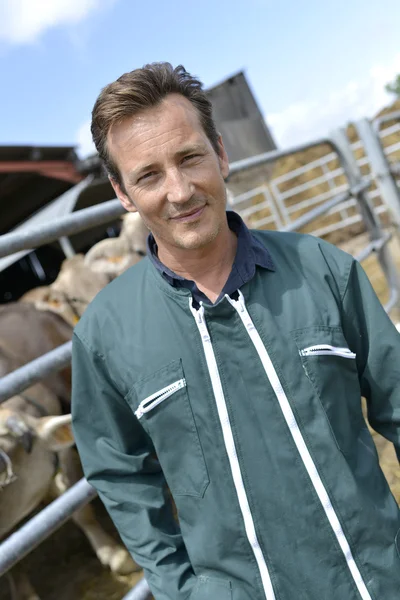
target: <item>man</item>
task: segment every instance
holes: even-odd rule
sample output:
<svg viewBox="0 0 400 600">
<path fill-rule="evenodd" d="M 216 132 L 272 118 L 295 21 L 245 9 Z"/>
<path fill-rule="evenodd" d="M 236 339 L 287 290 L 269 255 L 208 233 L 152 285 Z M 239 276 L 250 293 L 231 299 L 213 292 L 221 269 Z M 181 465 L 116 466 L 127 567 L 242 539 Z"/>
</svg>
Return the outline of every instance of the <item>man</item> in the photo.
<svg viewBox="0 0 400 600">
<path fill-rule="evenodd" d="M 400 592 L 400 512 L 380 469 L 373 442 L 363 419 L 360 398 L 367 397 L 370 424 L 394 443 L 400 457 L 400 337 L 376 297 L 361 267 L 347 254 L 312 236 L 274 232 L 249 231 L 237 215 L 225 211 L 228 158 L 212 119 L 211 106 L 199 82 L 183 69 L 161 62 L 126 74 L 102 90 L 93 110 L 92 134 L 118 198 L 129 212 L 138 211 L 150 230 L 148 256 L 105 288 L 91 304 L 75 330 L 73 352 L 73 418 L 75 435 L 87 478 L 98 491 L 133 556 L 142 567 L 156 600 L 396 600 Z M 171 494 L 177 509 L 179 524 L 175 521 Z"/>
</svg>

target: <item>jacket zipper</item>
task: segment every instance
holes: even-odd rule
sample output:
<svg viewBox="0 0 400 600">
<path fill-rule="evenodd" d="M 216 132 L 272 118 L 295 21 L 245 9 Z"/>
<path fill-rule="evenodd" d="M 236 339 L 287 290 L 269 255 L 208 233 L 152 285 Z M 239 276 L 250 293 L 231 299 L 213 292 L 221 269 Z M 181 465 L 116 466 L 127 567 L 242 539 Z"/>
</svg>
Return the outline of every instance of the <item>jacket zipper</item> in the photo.
<svg viewBox="0 0 400 600">
<path fill-rule="evenodd" d="M 326 344 L 317 345 L 311 346 L 299 351 L 300 356 L 325 355 L 332 355 L 350 359 L 356 359 L 356 354 L 349 349 L 344 347 L 337 347 Z"/>
<path fill-rule="evenodd" d="M 245 526 L 246 534 L 256 560 L 260 573 L 265 595 L 267 600 L 276 600 L 271 581 L 267 565 L 258 540 L 253 519 L 244 484 L 236 449 L 221 381 L 215 356 L 205 320 L 204 313 L 204 308 L 202 304 L 198 310 L 193 308 L 191 298 L 189 305 L 196 322 L 201 338 L 212 386 L 222 430 L 224 442 L 239 503 Z"/>
<path fill-rule="evenodd" d="M 372 600 L 355 561 L 352 552 L 334 508 L 305 442 L 291 407 L 272 362 L 258 332 L 255 327 L 247 310 L 242 292 L 239 289 L 239 300 L 234 300 L 226 294 L 226 298 L 238 313 L 256 349 L 268 378 L 274 391 L 293 439 L 329 522 L 342 551 L 354 581 L 363 600 Z"/>
<path fill-rule="evenodd" d="M 145 414 L 149 412 L 176 392 L 186 386 L 186 379 L 181 379 L 167 386 L 155 393 L 144 399 L 139 405 L 135 413 L 136 417 L 139 419 Z"/>
</svg>

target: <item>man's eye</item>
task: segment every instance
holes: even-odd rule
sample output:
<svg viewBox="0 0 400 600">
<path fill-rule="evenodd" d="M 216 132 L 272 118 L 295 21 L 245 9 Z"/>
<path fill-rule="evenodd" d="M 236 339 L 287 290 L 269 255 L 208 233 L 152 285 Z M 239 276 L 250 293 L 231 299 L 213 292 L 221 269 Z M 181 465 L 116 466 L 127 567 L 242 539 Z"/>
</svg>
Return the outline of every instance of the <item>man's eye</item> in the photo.
<svg viewBox="0 0 400 600">
<path fill-rule="evenodd" d="M 138 181 L 139 182 L 143 181 L 150 178 L 151 176 L 155 175 L 155 172 L 148 172 L 150 173 L 146 173 L 139 178 Z"/>
<path fill-rule="evenodd" d="M 185 156 L 183 160 L 185 161 L 190 160 L 196 158 L 197 158 L 201 155 L 197 154 L 191 154 L 187 156 Z"/>
</svg>

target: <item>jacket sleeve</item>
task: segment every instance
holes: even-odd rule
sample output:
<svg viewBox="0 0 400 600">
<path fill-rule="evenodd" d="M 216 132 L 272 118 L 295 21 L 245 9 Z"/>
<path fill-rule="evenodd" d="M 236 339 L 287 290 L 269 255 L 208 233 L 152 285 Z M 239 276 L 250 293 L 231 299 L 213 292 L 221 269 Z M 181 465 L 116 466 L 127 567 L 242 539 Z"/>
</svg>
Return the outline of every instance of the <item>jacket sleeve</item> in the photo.
<svg viewBox="0 0 400 600">
<path fill-rule="evenodd" d="M 362 267 L 358 262 L 354 261 L 351 267 L 343 297 L 343 330 L 350 347 L 355 352 L 362 394 L 367 400 L 369 424 L 378 432 L 394 444 L 399 461 L 400 459 L 400 334 L 386 313 L 375 293 Z"/>
<path fill-rule="evenodd" d="M 154 453 L 150 438 L 143 429 L 109 375 L 103 357 L 90 349 L 86 343 L 74 333 L 72 357 L 72 413 L 74 434 L 86 478 L 97 491 L 116 526 L 127 548 L 137 563 L 144 569 L 147 582 L 157 600 L 187 600 L 196 581 L 179 528 L 173 514 L 173 508 L 162 471 Z"/>
</svg>

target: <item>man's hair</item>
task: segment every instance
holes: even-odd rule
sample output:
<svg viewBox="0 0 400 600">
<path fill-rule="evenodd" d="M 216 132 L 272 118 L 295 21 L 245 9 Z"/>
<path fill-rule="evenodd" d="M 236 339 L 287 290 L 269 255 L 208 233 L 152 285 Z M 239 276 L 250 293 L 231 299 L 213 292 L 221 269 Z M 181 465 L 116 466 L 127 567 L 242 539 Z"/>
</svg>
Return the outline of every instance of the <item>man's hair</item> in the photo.
<svg viewBox="0 0 400 600">
<path fill-rule="evenodd" d="M 180 94 L 189 100 L 196 109 L 202 126 L 215 151 L 219 154 L 218 143 L 218 135 L 212 114 L 212 105 L 203 88 L 201 81 L 194 77 L 181 65 L 174 68 L 169 62 L 150 63 L 143 67 L 124 74 L 115 81 L 103 88 L 95 103 L 92 113 L 91 131 L 94 143 L 108 173 L 116 182 L 122 185 L 121 177 L 117 166 L 109 153 L 107 145 L 107 136 L 112 125 L 132 116 L 145 109 L 159 105 L 168 94 L 175 93 Z"/>
</svg>

